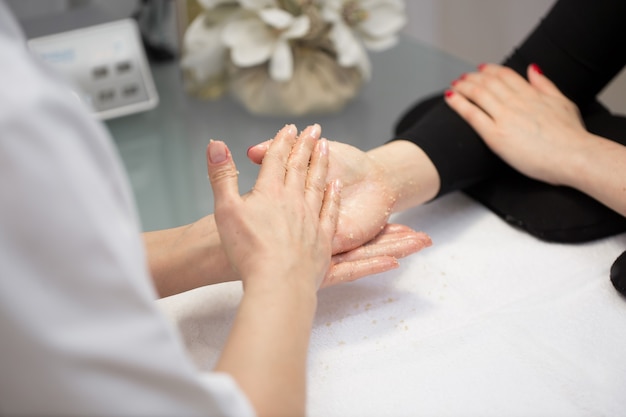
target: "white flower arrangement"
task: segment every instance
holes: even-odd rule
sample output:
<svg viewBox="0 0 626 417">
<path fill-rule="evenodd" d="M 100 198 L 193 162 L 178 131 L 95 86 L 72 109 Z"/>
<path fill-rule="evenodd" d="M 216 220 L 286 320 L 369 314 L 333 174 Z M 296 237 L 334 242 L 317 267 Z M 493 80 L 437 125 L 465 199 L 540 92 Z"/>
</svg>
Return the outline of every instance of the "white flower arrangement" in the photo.
<svg viewBox="0 0 626 417">
<path fill-rule="evenodd" d="M 181 65 L 185 73 L 188 90 L 200 96 L 215 98 L 230 90 L 255 114 L 294 114 L 315 113 L 336 110 L 355 95 L 362 82 L 370 80 L 371 68 L 368 51 L 380 51 L 391 47 L 397 42 L 398 34 L 406 22 L 404 0 L 196 0 L 201 10 L 185 30 Z"/>
</svg>

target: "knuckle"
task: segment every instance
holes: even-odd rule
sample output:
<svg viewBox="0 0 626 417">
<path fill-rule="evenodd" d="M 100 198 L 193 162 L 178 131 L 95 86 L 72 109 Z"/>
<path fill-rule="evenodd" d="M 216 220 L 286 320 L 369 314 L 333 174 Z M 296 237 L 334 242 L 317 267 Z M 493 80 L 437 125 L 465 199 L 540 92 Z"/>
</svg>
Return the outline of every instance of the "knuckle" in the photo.
<svg viewBox="0 0 626 417">
<path fill-rule="evenodd" d="M 307 182 L 307 190 L 308 190 L 317 194 L 322 194 L 325 192 L 326 186 L 321 182 L 321 178 L 317 177 L 312 179 L 312 180 Z"/>
<path fill-rule="evenodd" d="M 479 101 L 483 98 L 485 94 L 484 93 L 485 91 L 483 85 L 473 84 L 467 87 L 467 95 L 472 98 L 473 101 Z"/>
<path fill-rule="evenodd" d="M 291 173 L 291 171 L 293 172 L 299 176 L 305 176 L 307 173 L 308 167 L 308 163 L 306 163 L 302 160 L 298 158 L 297 158 L 290 160 L 288 164 L 288 168 Z"/>
<path fill-rule="evenodd" d="M 494 75 L 495 75 L 500 78 L 506 78 L 511 77 L 517 75 L 515 71 L 508 67 L 504 66 L 497 66 L 494 71 Z"/>
<path fill-rule="evenodd" d="M 215 183 L 219 183 L 237 178 L 237 172 L 231 167 L 223 167 L 225 168 L 218 169 L 212 172 L 210 176 L 211 181 Z"/>
<path fill-rule="evenodd" d="M 507 74 L 509 69 L 508 67 L 502 66 L 496 66 L 493 71 L 494 75 L 501 76 L 503 76 Z"/>
<path fill-rule="evenodd" d="M 285 156 L 278 152 L 269 150 L 265 157 L 264 156 L 263 165 L 267 165 L 278 166 L 282 167 L 286 171 L 288 168 L 288 162 Z"/>
<path fill-rule="evenodd" d="M 464 116 L 467 120 L 470 125 L 474 125 L 478 118 L 478 116 L 477 112 L 473 111 L 471 110 L 473 109 L 468 109 L 464 114 Z"/>
</svg>

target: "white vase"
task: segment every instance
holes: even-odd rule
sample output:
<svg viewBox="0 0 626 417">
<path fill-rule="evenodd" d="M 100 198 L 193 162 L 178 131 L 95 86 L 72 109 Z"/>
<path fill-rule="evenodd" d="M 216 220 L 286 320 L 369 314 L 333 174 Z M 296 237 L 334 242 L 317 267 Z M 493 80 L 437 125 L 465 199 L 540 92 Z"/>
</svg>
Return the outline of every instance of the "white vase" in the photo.
<svg viewBox="0 0 626 417">
<path fill-rule="evenodd" d="M 294 71 L 291 79 L 282 83 L 270 78 L 266 64 L 248 68 L 242 68 L 231 65 L 228 70 L 229 88 L 233 96 L 252 114 L 267 116 L 297 116 L 336 113 L 343 109 L 346 104 L 356 96 L 363 84 L 363 77 L 356 67 L 341 67 L 330 53 L 326 51 L 306 48 L 294 49 Z"/>
</svg>

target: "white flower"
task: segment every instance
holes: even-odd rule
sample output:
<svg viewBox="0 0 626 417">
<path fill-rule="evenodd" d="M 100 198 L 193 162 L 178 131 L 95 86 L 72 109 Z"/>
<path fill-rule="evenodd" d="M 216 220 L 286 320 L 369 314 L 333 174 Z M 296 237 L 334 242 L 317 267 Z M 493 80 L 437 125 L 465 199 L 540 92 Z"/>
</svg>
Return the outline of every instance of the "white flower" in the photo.
<svg viewBox="0 0 626 417">
<path fill-rule="evenodd" d="M 195 89 L 203 94 L 208 91 L 222 93 L 229 83 L 228 62 L 239 68 L 260 67 L 268 72 L 270 78 L 280 82 L 292 80 L 295 71 L 294 52 L 297 48 L 308 51 L 314 49 L 329 53 L 335 64 L 351 71 L 357 70 L 362 80 L 370 79 L 371 67 L 367 50 L 381 50 L 392 46 L 397 40 L 397 34 L 405 22 L 404 0 L 197 0 L 202 12 L 188 27 L 185 33 L 181 65 L 190 80 L 189 87 L 191 92 Z"/>
<path fill-rule="evenodd" d="M 226 53 L 226 49 L 221 42 L 221 37 L 222 25 L 208 25 L 206 21 L 206 16 L 202 13 L 190 24 L 186 31 L 183 39 L 184 49 L 185 53 L 181 61 L 181 66 L 186 69 L 192 72 L 195 79 L 199 82 L 203 82 L 223 72 L 225 67 L 224 62 L 224 57 Z"/>
<path fill-rule="evenodd" d="M 204 9 L 188 26 L 183 37 L 183 47 L 184 51 L 181 61 L 181 67 L 191 72 L 195 81 L 199 83 L 203 83 L 213 78 L 223 75 L 226 70 L 226 64 L 227 48 L 223 43 L 221 37 L 222 32 L 228 21 L 241 12 L 240 6 L 237 0 L 197 0 Z"/>
<path fill-rule="evenodd" d="M 277 8 L 279 7 L 276 0 L 240 0 L 238 1 L 243 8 L 251 10 L 259 11 L 265 8 Z"/>
<path fill-rule="evenodd" d="M 397 33 L 405 25 L 406 21 L 403 0 L 326 0 L 322 10 L 322 17 L 333 25 L 329 34 L 337 52 L 339 64 L 343 66 L 357 66 L 365 78 L 370 78 L 371 66 L 365 48 L 373 50 L 382 50 L 393 46 L 397 41 Z"/>
<path fill-rule="evenodd" d="M 210 10 L 222 5 L 238 5 L 240 1 L 236 0 L 197 0 L 198 3 L 205 9 Z"/>
<path fill-rule="evenodd" d="M 225 25 L 222 35 L 222 41 L 230 49 L 232 62 L 239 67 L 249 67 L 261 64 L 269 60 L 269 73 L 272 79 L 279 81 L 285 81 L 291 79 L 293 72 L 293 57 L 290 40 L 303 37 L 309 31 L 310 23 L 307 15 L 295 16 L 282 9 L 272 0 L 240 0 L 241 5 L 248 10 L 248 13 L 242 14 Z"/>
</svg>

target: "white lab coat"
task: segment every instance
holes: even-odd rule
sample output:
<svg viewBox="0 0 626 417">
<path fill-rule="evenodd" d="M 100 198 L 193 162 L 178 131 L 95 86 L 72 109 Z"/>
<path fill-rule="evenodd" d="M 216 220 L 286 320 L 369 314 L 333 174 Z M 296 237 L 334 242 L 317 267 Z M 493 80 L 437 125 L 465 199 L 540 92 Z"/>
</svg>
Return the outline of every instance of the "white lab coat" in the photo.
<svg viewBox="0 0 626 417">
<path fill-rule="evenodd" d="M 118 416 L 250 416 L 254 414 L 251 405 L 230 376 L 216 373 L 200 373 L 192 364 L 178 335 L 161 314 L 154 302 L 156 296 L 150 280 L 132 195 L 114 145 L 106 131 L 68 92 L 66 87 L 28 52 L 22 35 L 7 6 L 0 0 L 0 228 L 0 415 Z"/>
</svg>

